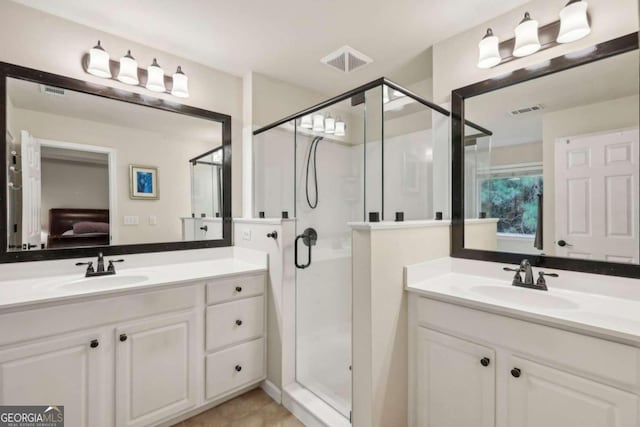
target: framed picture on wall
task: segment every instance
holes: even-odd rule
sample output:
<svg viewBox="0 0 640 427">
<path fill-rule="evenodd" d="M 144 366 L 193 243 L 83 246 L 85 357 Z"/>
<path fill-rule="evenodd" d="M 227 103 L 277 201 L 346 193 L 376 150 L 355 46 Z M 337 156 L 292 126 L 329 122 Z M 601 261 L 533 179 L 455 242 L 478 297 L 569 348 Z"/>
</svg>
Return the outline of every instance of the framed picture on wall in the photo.
<svg viewBox="0 0 640 427">
<path fill-rule="evenodd" d="M 159 200 L 158 168 L 156 167 L 136 165 L 129 165 L 130 179 L 130 198 L 134 200 Z"/>
</svg>

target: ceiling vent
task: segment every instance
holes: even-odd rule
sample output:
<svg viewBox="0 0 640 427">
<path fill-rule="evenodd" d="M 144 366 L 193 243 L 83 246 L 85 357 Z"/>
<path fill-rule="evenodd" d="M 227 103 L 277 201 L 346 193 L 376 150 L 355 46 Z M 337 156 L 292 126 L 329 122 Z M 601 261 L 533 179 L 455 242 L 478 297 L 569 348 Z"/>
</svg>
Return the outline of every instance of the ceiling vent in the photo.
<svg viewBox="0 0 640 427">
<path fill-rule="evenodd" d="M 536 104 L 536 105 L 525 107 L 520 108 L 510 111 L 509 114 L 511 116 L 519 116 L 525 114 L 537 112 L 542 111 L 545 107 L 541 104 Z"/>
<path fill-rule="evenodd" d="M 41 93 L 49 95 L 60 96 L 65 96 L 65 90 L 61 88 L 45 85 L 41 84 L 39 85 Z"/>
<path fill-rule="evenodd" d="M 349 73 L 373 62 L 373 60 L 357 50 L 346 45 L 321 59 L 321 62 L 344 73 Z"/>
</svg>

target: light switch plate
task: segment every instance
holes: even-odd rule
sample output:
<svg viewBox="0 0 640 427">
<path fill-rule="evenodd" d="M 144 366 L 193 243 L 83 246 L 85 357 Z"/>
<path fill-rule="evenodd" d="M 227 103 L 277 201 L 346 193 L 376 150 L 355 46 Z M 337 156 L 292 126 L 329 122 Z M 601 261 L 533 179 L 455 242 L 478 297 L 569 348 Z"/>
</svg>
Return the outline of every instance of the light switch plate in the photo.
<svg viewBox="0 0 640 427">
<path fill-rule="evenodd" d="M 251 229 L 246 229 L 245 231 L 244 229 L 242 235 L 243 239 L 243 240 L 250 241 L 251 239 Z"/>
<path fill-rule="evenodd" d="M 157 225 L 157 216 L 153 215 L 150 215 L 148 219 L 149 223 L 149 225 Z"/>
<path fill-rule="evenodd" d="M 138 225 L 139 223 L 139 217 L 137 216 L 124 216 L 124 225 Z"/>
</svg>

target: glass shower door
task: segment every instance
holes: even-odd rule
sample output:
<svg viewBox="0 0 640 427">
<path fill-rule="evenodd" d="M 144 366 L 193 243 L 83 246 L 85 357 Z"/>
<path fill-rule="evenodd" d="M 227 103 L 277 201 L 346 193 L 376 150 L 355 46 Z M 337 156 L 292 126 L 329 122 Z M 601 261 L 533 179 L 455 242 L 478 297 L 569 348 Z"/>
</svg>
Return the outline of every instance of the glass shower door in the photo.
<svg viewBox="0 0 640 427">
<path fill-rule="evenodd" d="M 323 117 L 324 125 L 332 126 L 331 118 L 340 117 L 346 124 L 345 136 L 337 135 L 297 126 L 296 131 L 296 231 L 298 236 L 296 243 L 296 376 L 299 383 L 348 419 L 351 409 L 351 342 L 352 320 L 351 229 L 347 223 L 354 221 L 362 221 L 364 208 L 361 194 L 363 169 L 362 130 L 358 133 L 356 129 L 361 128 L 363 106 L 352 107 L 349 100 L 313 115 Z M 320 117 L 310 117 L 311 121 L 320 122 Z"/>
</svg>

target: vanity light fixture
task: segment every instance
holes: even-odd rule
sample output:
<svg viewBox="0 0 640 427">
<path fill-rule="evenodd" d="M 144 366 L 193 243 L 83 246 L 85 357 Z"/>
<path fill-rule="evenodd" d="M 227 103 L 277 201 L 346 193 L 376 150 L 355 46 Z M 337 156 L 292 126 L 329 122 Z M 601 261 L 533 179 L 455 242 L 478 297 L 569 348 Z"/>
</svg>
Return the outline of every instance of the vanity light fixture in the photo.
<svg viewBox="0 0 640 427">
<path fill-rule="evenodd" d="M 313 115 L 313 125 L 312 130 L 315 132 L 324 132 L 325 128 L 324 125 L 324 115 L 320 114 L 317 114 Z"/>
<path fill-rule="evenodd" d="M 338 117 L 335 123 L 335 128 L 334 135 L 337 136 L 345 136 L 346 132 L 346 127 L 345 122 L 341 120 L 342 119 Z"/>
<path fill-rule="evenodd" d="M 479 43 L 479 58 L 477 66 L 482 69 L 485 69 L 493 67 L 499 64 L 502 60 L 499 51 L 499 41 L 498 37 L 494 35 L 492 29 L 488 28 L 486 33 L 482 40 Z"/>
<path fill-rule="evenodd" d="M 564 7 L 560 13 L 560 30 L 557 39 L 557 43 L 569 43 L 583 38 L 590 34 L 591 30 L 588 20 L 587 11 L 588 5 L 586 1 L 580 0 L 570 0 L 568 4 Z"/>
<path fill-rule="evenodd" d="M 155 57 L 152 63 L 146 70 L 138 68 L 138 63 L 132 55 L 130 50 L 118 61 L 111 60 L 109 55 L 98 41 L 96 46 L 90 49 L 82 58 L 82 67 L 88 73 L 103 78 L 117 80 L 128 85 L 144 87 L 152 92 L 167 93 L 180 98 L 189 98 L 188 82 L 190 80 L 179 65 L 176 71 L 171 77 L 165 76 L 164 70 L 159 65 Z M 113 75 L 110 70 L 114 70 Z"/>
<path fill-rule="evenodd" d="M 184 98 L 189 98 L 188 83 L 188 77 L 184 73 L 179 65 L 176 72 L 172 75 L 173 84 L 171 94 L 177 97 Z"/>
<path fill-rule="evenodd" d="M 300 127 L 304 129 L 312 129 L 313 127 L 312 121 L 312 117 L 311 115 L 307 115 L 302 117 L 300 123 Z"/>
<path fill-rule="evenodd" d="M 139 85 L 138 70 L 138 63 L 132 55 L 130 50 L 128 50 L 126 55 L 120 59 L 120 66 L 117 78 L 120 81 L 126 84 L 133 85 Z"/>
<path fill-rule="evenodd" d="M 89 54 L 89 62 L 87 68 L 87 72 L 93 75 L 103 78 L 111 78 L 112 76 L 110 69 L 110 59 L 109 54 L 102 48 L 100 40 L 98 40 L 97 45 L 90 49 Z"/>
<path fill-rule="evenodd" d="M 530 55 L 540 50 L 541 46 L 538 33 L 538 21 L 532 19 L 528 11 L 526 12 L 523 19 L 515 29 L 515 46 L 512 54 L 516 57 L 522 57 Z"/>
<path fill-rule="evenodd" d="M 164 71 L 157 62 L 156 58 L 154 58 L 152 63 L 147 69 L 147 79 L 146 88 L 154 92 L 165 92 L 166 90 L 164 82 Z"/>
<path fill-rule="evenodd" d="M 335 133 L 336 125 L 336 120 L 330 115 L 328 115 L 325 120 L 325 128 L 324 132 L 327 134 L 333 134 Z"/>
</svg>

